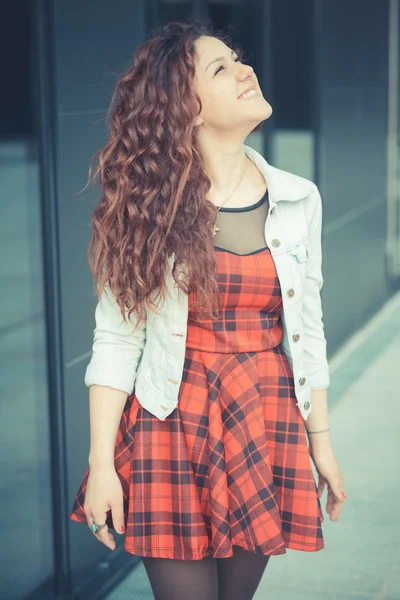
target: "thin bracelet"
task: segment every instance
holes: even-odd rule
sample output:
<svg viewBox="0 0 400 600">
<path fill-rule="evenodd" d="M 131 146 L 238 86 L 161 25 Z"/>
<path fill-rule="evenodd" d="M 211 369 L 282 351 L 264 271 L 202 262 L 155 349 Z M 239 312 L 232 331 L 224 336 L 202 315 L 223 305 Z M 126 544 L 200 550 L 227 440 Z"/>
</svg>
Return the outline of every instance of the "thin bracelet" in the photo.
<svg viewBox="0 0 400 600">
<path fill-rule="evenodd" d="M 307 433 L 312 434 L 325 432 L 331 430 L 329 429 L 330 428 L 318 431 L 308 431 L 306 428 Z"/>
</svg>

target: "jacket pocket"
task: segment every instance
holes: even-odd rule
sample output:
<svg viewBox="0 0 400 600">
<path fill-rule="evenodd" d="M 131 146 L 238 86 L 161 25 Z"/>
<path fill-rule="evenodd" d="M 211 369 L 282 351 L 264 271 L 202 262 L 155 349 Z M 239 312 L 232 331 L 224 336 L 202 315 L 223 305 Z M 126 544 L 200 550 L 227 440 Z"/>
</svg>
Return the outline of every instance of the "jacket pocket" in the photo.
<svg viewBox="0 0 400 600">
<path fill-rule="evenodd" d="M 308 258 L 308 250 L 305 243 L 303 243 L 291 249 L 290 254 L 295 258 L 298 263 L 306 263 Z"/>
<path fill-rule="evenodd" d="M 307 263 L 308 259 L 308 252 L 307 243 L 304 241 L 290 249 L 290 254 L 293 258 L 298 271 L 303 279 L 306 274 Z"/>
</svg>

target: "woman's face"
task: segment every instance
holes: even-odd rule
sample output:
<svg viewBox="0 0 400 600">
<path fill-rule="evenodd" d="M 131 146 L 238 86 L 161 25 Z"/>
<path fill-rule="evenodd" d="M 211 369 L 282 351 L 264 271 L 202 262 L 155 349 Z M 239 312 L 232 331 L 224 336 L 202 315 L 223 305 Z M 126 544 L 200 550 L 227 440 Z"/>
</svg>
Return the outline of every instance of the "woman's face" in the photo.
<svg viewBox="0 0 400 600">
<path fill-rule="evenodd" d="M 266 119 L 272 114 L 272 107 L 265 99 L 259 86 L 257 78 L 251 66 L 240 62 L 236 53 L 220 40 L 210 36 L 202 36 L 196 42 L 196 46 L 198 57 L 195 80 L 196 90 L 202 100 L 202 111 L 194 124 L 198 125 L 203 124 L 204 127 L 219 130 L 231 130 L 236 127 L 247 129 L 249 133 L 257 124 Z M 256 94 L 247 98 L 239 96 L 250 87 L 255 87 Z"/>
</svg>

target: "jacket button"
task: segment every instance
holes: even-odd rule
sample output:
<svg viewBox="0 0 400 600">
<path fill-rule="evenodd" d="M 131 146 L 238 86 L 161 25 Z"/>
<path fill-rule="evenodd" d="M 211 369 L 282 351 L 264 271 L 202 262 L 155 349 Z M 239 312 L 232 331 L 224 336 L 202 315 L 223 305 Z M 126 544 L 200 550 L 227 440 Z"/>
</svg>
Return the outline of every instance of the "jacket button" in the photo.
<svg viewBox="0 0 400 600">
<path fill-rule="evenodd" d="M 294 291 L 291 287 L 287 292 L 287 294 L 289 297 L 293 297 L 294 293 Z"/>
<path fill-rule="evenodd" d="M 310 402 L 308 401 L 306 401 L 303 406 L 304 406 L 304 409 L 308 410 L 310 406 Z"/>
<path fill-rule="evenodd" d="M 179 382 L 180 381 L 173 380 L 169 378 L 168 377 L 168 381 L 173 382 L 171 383 L 178 384 Z"/>
<path fill-rule="evenodd" d="M 172 333 L 173 336 L 178 336 L 183 337 L 183 334 L 181 333 Z"/>
<path fill-rule="evenodd" d="M 279 239 L 274 238 L 272 241 L 272 246 L 277 247 L 279 247 L 281 243 Z"/>
<path fill-rule="evenodd" d="M 304 377 L 300 378 L 299 381 L 300 385 L 304 385 L 305 381 L 306 383 L 306 378 Z"/>
<path fill-rule="evenodd" d="M 296 342 L 299 340 L 300 336 L 299 334 L 294 334 L 292 337 L 293 341 Z"/>
</svg>

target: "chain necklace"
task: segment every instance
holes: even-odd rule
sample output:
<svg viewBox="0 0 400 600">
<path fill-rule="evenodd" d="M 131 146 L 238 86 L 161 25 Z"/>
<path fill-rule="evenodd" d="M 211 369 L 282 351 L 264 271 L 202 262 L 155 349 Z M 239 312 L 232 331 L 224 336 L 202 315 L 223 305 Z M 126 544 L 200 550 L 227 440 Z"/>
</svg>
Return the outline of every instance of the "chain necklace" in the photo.
<svg viewBox="0 0 400 600">
<path fill-rule="evenodd" d="M 246 155 L 246 163 L 244 172 L 239 182 L 233 191 L 223 203 L 217 208 L 217 212 L 222 208 L 231 197 L 238 188 L 244 177 L 246 173 L 247 169 L 248 160 Z M 215 237 L 216 233 L 221 230 L 214 224 L 213 230 L 213 237 Z"/>
</svg>

